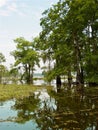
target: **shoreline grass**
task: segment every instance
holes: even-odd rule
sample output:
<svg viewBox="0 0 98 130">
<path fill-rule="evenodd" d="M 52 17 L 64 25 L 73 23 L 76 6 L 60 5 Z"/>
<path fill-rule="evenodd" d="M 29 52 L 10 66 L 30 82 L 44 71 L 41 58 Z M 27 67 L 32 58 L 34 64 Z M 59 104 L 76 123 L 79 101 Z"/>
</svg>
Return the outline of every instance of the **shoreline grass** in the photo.
<svg viewBox="0 0 98 130">
<path fill-rule="evenodd" d="M 24 85 L 10 84 L 5 85 L 1 84 L 0 85 L 0 101 L 4 101 L 12 99 L 24 99 L 22 98 L 27 97 L 31 95 L 32 93 L 33 95 L 33 92 L 44 89 L 51 90 L 52 90 L 52 87 L 51 86 L 37 85 Z M 85 88 L 85 91 L 86 95 L 98 95 L 98 87 L 92 87 L 94 88 L 90 87 L 92 88 Z"/>
<path fill-rule="evenodd" d="M 14 84 L 8 85 L 4 85 L 0 84 L 0 101 L 4 101 L 16 98 L 17 99 L 23 99 L 21 98 L 26 97 L 31 96 L 29 95 L 36 91 L 39 90 L 40 90 L 46 87 L 47 86 L 35 85 L 18 85 Z"/>
</svg>

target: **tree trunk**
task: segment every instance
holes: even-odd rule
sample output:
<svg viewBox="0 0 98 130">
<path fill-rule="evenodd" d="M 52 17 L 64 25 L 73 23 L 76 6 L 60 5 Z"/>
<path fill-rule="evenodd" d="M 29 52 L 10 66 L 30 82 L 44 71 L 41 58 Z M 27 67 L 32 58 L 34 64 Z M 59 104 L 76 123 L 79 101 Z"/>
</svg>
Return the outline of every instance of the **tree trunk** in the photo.
<svg viewBox="0 0 98 130">
<path fill-rule="evenodd" d="M 0 85 L 2 82 L 2 76 L 0 76 Z"/>
<path fill-rule="evenodd" d="M 31 68 L 31 65 L 29 63 L 28 68 L 28 84 L 31 84 L 31 76 L 30 72 Z"/>
<path fill-rule="evenodd" d="M 70 90 L 72 84 L 72 80 L 71 71 L 68 71 L 68 84 Z"/>
<path fill-rule="evenodd" d="M 80 48 L 78 41 L 77 34 L 74 34 L 74 44 L 75 48 L 76 60 L 76 73 L 77 71 L 76 80 L 77 86 L 80 86 L 84 84 L 84 80 L 83 69 L 83 64 L 82 66 L 83 62 L 82 64 L 81 54 L 82 48 Z"/>
<path fill-rule="evenodd" d="M 57 89 L 61 89 L 61 77 L 58 75 L 56 78 L 56 83 Z"/>
<path fill-rule="evenodd" d="M 34 70 L 32 65 L 31 70 L 31 84 L 33 84 L 33 70 Z"/>
</svg>

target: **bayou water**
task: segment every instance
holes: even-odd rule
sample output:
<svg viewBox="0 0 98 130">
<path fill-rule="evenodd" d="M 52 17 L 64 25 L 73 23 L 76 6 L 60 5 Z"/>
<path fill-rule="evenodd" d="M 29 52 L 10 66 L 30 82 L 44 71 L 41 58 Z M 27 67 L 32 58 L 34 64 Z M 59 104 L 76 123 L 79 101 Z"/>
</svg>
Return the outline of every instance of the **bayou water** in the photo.
<svg viewBox="0 0 98 130">
<path fill-rule="evenodd" d="M 57 91 L 55 90 L 47 91 L 47 89 L 45 89 L 37 91 L 30 96 L 22 99 L 17 100 L 15 99 L 4 102 L 0 102 L 0 130 L 98 130 L 98 95 L 93 95 L 87 94 L 89 95 L 81 94 L 76 94 L 71 91 L 63 90 Z"/>
</svg>

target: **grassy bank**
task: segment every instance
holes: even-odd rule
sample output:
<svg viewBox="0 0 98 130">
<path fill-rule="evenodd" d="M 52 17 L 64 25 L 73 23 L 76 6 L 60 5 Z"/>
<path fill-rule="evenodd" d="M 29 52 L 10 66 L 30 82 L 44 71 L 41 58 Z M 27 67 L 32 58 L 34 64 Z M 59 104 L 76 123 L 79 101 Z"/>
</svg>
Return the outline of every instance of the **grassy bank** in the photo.
<svg viewBox="0 0 98 130">
<path fill-rule="evenodd" d="M 37 86 L 31 85 L 0 85 L 0 101 L 3 101 L 15 98 L 18 99 L 22 99 L 24 97 L 28 97 L 29 96 L 34 92 L 38 90 L 40 90 L 46 88 L 47 90 L 51 90 L 53 89 L 49 86 L 45 87 L 47 86 L 39 86 L 35 85 Z M 98 95 L 98 87 L 92 87 L 88 88 L 85 88 L 85 94 L 88 95 Z"/>
<path fill-rule="evenodd" d="M 43 86 L 39 86 L 27 85 L 0 85 L 0 101 L 8 100 L 11 99 L 16 98 L 20 99 L 18 98 L 22 99 L 21 98 L 29 96 L 30 94 L 39 89 L 43 89 L 44 87 Z"/>
</svg>

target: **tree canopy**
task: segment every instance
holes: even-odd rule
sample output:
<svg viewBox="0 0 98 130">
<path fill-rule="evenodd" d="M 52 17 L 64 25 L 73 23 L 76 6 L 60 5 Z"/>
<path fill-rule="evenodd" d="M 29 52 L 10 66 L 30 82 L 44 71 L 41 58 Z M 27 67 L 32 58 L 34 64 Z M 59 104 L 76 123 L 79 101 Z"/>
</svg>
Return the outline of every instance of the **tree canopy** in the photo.
<svg viewBox="0 0 98 130">
<path fill-rule="evenodd" d="M 21 76 L 21 80 L 22 80 L 24 79 L 27 84 L 29 84 L 33 83 L 33 73 L 35 64 L 38 65 L 39 65 L 39 56 L 37 52 L 33 46 L 34 42 L 30 42 L 26 40 L 24 39 L 26 38 L 21 37 L 16 39 L 15 38 L 14 42 L 17 43 L 16 48 L 16 50 L 11 53 L 14 57 L 15 59 L 15 66 L 19 66 L 18 67 L 20 70 L 22 66 L 23 70 L 23 75 Z"/>
<path fill-rule="evenodd" d="M 59 2 L 58 3 L 47 10 L 44 11 L 43 16 L 41 19 L 40 25 L 42 26 L 42 30 L 40 34 L 40 38 L 41 42 L 40 43 L 42 47 L 40 48 L 44 51 L 46 55 L 50 54 L 50 55 L 53 59 L 55 61 L 54 68 L 51 72 L 51 74 L 56 74 L 53 76 L 62 75 L 68 75 L 68 80 L 70 85 L 72 75 L 73 71 L 76 75 L 76 82 L 80 85 L 84 84 L 84 81 L 89 83 L 90 84 L 94 84 L 98 83 L 98 69 L 97 65 L 98 61 L 98 1 L 96 0 L 63 0 L 59 0 Z"/>
</svg>

